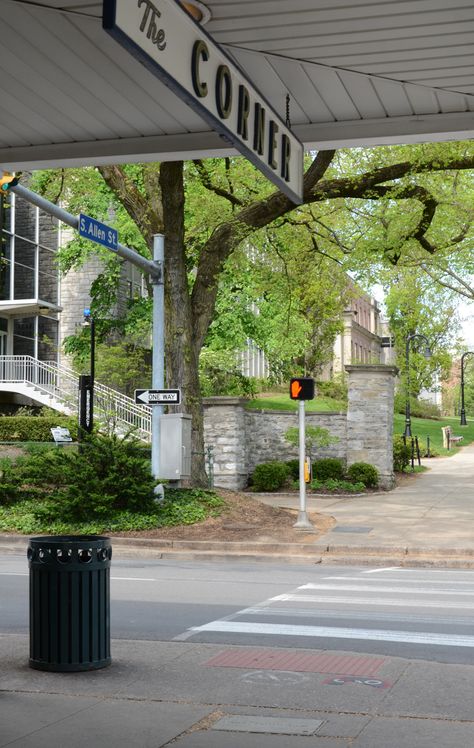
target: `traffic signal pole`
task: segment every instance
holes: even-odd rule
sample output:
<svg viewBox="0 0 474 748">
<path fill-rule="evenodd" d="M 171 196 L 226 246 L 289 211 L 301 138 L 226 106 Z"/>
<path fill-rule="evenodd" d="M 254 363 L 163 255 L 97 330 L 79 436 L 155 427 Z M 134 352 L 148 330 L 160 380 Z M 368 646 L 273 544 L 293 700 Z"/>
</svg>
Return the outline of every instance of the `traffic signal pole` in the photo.
<svg viewBox="0 0 474 748">
<path fill-rule="evenodd" d="M 298 400 L 299 431 L 299 499 L 300 501 L 297 521 L 293 526 L 294 528 L 314 532 L 315 528 L 308 518 L 306 508 L 306 493 L 305 470 L 305 454 L 306 450 L 305 439 L 305 400 Z"/>
</svg>

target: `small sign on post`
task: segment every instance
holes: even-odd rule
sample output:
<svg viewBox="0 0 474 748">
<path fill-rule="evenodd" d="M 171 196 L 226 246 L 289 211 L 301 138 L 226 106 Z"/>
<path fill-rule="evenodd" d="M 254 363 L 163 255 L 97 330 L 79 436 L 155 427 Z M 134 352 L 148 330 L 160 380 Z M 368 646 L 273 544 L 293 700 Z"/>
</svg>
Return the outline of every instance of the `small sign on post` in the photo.
<svg viewBox="0 0 474 748">
<path fill-rule="evenodd" d="M 54 427 L 50 429 L 54 440 L 57 444 L 61 444 L 67 442 L 72 442 L 73 440 L 68 429 L 57 426 L 59 427 Z"/>
</svg>

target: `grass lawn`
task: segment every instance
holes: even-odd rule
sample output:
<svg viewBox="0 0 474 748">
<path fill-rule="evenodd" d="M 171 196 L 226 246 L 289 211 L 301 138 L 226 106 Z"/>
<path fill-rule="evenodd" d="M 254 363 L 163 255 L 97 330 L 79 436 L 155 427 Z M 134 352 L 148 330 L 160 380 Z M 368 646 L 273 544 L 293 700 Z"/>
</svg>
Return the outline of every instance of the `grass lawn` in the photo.
<svg viewBox="0 0 474 748">
<path fill-rule="evenodd" d="M 452 454 L 459 448 L 453 446 L 449 452 L 442 446 L 443 442 L 441 428 L 448 425 L 452 427 L 453 436 L 463 436 L 462 447 L 473 442 L 474 442 L 474 419 L 468 417 L 468 426 L 459 426 L 459 417 L 452 418 L 443 418 L 437 421 L 429 419 L 411 418 L 412 435 L 420 438 L 426 443 L 427 436 L 429 436 L 431 444 L 439 454 L 444 455 Z M 405 420 L 404 414 L 395 414 L 394 419 L 394 434 L 404 434 Z"/>
<path fill-rule="evenodd" d="M 261 395 L 255 399 L 248 401 L 244 406 L 249 409 L 263 409 L 287 411 L 298 411 L 298 401 L 291 400 L 288 393 L 274 393 Z M 306 401 L 305 407 L 306 412 L 338 412 L 347 410 L 347 403 L 344 401 L 340 401 L 325 397 L 316 397 L 314 400 Z"/>
</svg>

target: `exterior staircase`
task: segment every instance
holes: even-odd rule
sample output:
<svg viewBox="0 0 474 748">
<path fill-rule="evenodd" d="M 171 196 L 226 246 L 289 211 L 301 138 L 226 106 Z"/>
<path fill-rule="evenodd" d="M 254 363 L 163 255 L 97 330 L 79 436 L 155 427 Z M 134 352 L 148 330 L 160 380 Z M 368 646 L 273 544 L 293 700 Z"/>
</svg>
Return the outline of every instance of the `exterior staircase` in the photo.
<svg viewBox="0 0 474 748">
<path fill-rule="evenodd" d="M 0 391 L 14 392 L 30 398 L 39 404 L 69 415 L 77 415 L 79 399 L 79 377 L 75 372 L 65 367 L 60 367 L 54 362 L 43 362 L 29 356 L 0 356 Z M 144 405 L 137 405 L 134 400 L 113 389 L 94 381 L 94 414 L 96 419 L 110 429 L 122 434 L 132 430 L 140 439 L 151 440 L 151 407 Z"/>
</svg>

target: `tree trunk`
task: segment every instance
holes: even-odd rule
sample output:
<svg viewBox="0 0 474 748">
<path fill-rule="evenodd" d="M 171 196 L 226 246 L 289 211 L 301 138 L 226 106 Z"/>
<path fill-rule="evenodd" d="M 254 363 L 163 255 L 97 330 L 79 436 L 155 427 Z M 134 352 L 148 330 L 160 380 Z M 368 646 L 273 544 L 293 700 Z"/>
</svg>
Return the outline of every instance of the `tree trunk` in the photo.
<svg viewBox="0 0 474 748">
<path fill-rule="evenodd" d="M 167 162 L 161 164 L 160 175 L 160 184 L 162 193 L 163 219 L 165 242 L 165 364 L 167 385 L 171 388 L 180 388 L 182 392 L 182 404 L 175 409 L 192 415 L 192 469 L 191 480 L 193 485 L 207 486 L 204 453 L 203 413 L 199 379 L 199 356 L 200 348 L 196 344 L 193 332 L 193 321 L 188 283 L 184 239 L 184 195 L 183 162 Z"/>
</svg>

